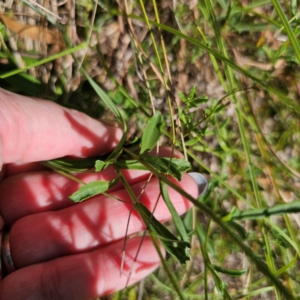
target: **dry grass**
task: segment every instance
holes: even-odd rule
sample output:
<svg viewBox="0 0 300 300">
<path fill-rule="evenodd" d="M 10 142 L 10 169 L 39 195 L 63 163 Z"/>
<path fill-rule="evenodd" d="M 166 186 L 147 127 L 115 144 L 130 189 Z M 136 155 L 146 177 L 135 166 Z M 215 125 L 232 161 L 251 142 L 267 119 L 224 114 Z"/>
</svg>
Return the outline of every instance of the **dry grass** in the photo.
<svg viewBox="0 0 300 300">
<path fill-rule="evenodd" d="M 178 115 L 181 122 L 181 131 L 185 136 L 184 146 L 179 143 L 175 146 L 182 150 L 186 147 L 194 169 L 206 174 L 210 179 L 209 193 L 202 200 L 218 214 L 223 215 L 234 207 L 240 209 L 264 207 L 299 200 L 299 136 L 298 103 L 300 98 L 299 63 L 285 32 L 277 27 L 282 24 L 271 3 L 262 0 L 261 5 L 245 1 L 236 4 L 231 11 L 224 8 L 225 1 L 217 1 L 213 7 L 217 22 L 210 14 L 208 1 L 162 1 L 159 5 L 160 23 L 176 29 L 187 36 L 192 37 L 225 55 L 234 63 L 259 79 L 255 81 L 244 74 L 228 71 L 224 61 L 214 61 L 209 53 L 177 35 L 152 27 L 153 40 L 145 23 L 133 17 L 128 19 L 122 12 L 142 16 L 142 7 L 136 3 L 124 1 L 101 1 L 96 7 L 93 1 L 85 0 L 69 1 L 40 1 L 38 6 L 32 1 L 28 1 L 40 11 L 34 11 L 22 1 L 10 1 L 0 4 L 0 13 L 25 26 L 20 30 L 0 28 L 2 36 L 0 63 L 1 73 L 26 66 L 34 62 L 88 41 L 89 47 L 77 52 L 28 70 L 26 77 L 19 75 L 0 80 L 0 86 L 13 91 L 51 99 L 61 104 L 81 110 L 97 118 L 110 115 L 79 71 L 80 63 L 95 81 L 105 89 L 119 107 L 130 128 L 129 137 L 140 136 L 145 124 L 145 116 L 149 116 L 153 108 L 162 111 L 170 130 L 173 120 L 178 127 Z M 227 282 L 227 290 L 234 300 L 243 294 L 250 299 L 283 299 L 268 281 L 263 280 L 261 275 L 245 255 L 209 217 L 198 211 L 184 217 L 187 228 L 192 230 L 193 221 L 199 222 L 207 234 L 209 253 L 212 262 L 228 269 L 249 268 L 247 274 L 237 277 L 221 274 L 217 279 L 208 272 L 206 259 L 197 237 L 193 237 L 192 262 L 186 269 L 173 260 L 169 262 L 187 298 L 204 299 L 204 291 L 209 297 L 205 299 L 228 297 L 217 293 L 218 280 Z M 263 220 L 248 220 L 238 223 L 247 230 L 246 244 L 256 253 L 266 260 L 270 268 L 277 270 L 287 264 L 293 255 L 299 255 L 298 234 L 300 222 L 298 213 L 285 217 L 267 217 Z M 174 294 L 162 270 L 158 270 L 155 275 L 143 281 L 140 285 L 113 295 L 112 299 L 174 299 Z M 177 92 L 188 95 L 194 85 L 197 97 L 207 97 L 208 101 L 197 106 L 188 108 L 183 117 L 182 112 L 185 106 Z M 298 281 L 298 259 L 281 278 L 295 294 L 299 294 Z M 299 29 L 298 18 L 291 7 L 283 3 L 286 14 L 295 28 Z M 156 18 L 153 2 L 146 2 L 145 10 L 150 21 Z M 218 102 L 222 104 L 222 110 L 212 114 L 212 109 Z M 155 42 L 159 47 L 159 56 L 163 64 L 162 70 L 154 46 Z M 172 145 L 172 139 L 166 135 L 163 140 L 164 145 Z M 50 33 L 59 36 L 55 41 L 45 39 Z M 287 234 L 297 246 L 292 247 L 282 232 Z M 171 114 L 168 97 L 173 101 Z M 262 84 L 278 90 L 267 90 Z M 192 130 L 190 124 L 200 124 Z M 175 138 L 180 141 L 180 129 Z M 222 33 L 218 41 L 218 29 Z M 230 72 L 234 78 L 230 83 Z M 296 23 L 291 20 L 294 14 Z M 282 98 L 283 93 L 288 99 Z"/>
</svg>

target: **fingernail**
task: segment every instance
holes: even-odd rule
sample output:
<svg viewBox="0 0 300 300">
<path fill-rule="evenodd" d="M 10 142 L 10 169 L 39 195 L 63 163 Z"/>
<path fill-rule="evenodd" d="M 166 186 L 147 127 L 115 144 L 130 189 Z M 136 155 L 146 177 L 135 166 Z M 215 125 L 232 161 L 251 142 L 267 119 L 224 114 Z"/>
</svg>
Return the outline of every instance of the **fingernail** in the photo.
<svg viewBox="0 0 300 300">
<path fill-rule="evenodd" d="M 206 179 L 202 174 L 195 172 L 190 172 L 192 173 L 188 173 L 194 180 L 196 183 L 198 187 L 198 197 L 204 193 L 205 192 L 206 192 L 208 185 L 208 183 Z"/>
</svg>

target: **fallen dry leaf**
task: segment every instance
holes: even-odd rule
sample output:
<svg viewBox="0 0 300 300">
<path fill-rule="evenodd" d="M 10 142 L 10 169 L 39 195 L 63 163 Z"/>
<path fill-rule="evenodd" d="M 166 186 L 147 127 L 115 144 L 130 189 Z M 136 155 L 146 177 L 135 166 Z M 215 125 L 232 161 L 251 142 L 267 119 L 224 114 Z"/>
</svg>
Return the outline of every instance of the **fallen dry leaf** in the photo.
<svg viewBox="0 0 300 300">
<path fill-rule="evenodd" d="M 244 68 L 247 66 L 251 66 L 256 67 L 260 69 L 265 71 L 272 70 L 273 67 L 271 63 L 267 63 L 256 61 L 254 61 L 247 57 L 241 54 L 236 48 L 232 48 L 232 50 L 234 54 L 236 60 L 239 65 Z"/>
<path fill-rule="evenodd" d="M 103 30 L 99 36 L 98 38 L 100 45 L 101 50 L 103 54 L 111 53 L 111 52 L 117 48 L 121 32 L 120 31 L 118 22 L 112 22 L 103 28 Z"/>
<path fill-rule="evenodd" d="M 63 41 L 61 33 L 55 30 L 33 25 L 27 25 L 11 19 L 2 14 L 0 14 L 0 18 L 6 27 L 13 32 L 16 33 L 19 37 L 32 39 L 33 40 L 43 41 L 47 44 L 59 44 L 57 45 L 63 46 Z"/>
</svg>

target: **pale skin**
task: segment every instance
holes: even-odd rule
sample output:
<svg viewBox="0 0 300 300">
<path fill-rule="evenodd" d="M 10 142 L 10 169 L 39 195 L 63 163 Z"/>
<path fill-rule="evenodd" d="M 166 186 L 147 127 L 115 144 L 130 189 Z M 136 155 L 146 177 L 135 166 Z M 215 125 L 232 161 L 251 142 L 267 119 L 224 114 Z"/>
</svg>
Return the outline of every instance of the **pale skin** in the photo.
<svg viewBox="0 0 300 300">
<path fill-rule="evenodd" d="M 0 187 L 0 230 L 6 224 L 10 229 L 10 241 L 12 257 L 16 270 L 0 281 L 0 300 L 51 299 L 56 300 L 69 299 L 86 300 L 112 293 L 125 287 L 132 264 L 133 268 L 128 284 L 137 282 L 155 270 L 160 264 L 160 259 L 150 239 L 145 238 L 135 264 L 133 264 L 142 237 L 129 238 L 126 245 L 126 253 L 122 277 L 120 271 L 123 243 L 129 212 L 132 206 L 128 194 L 120 183 L 111 189 L 110 193 L 126 202 L 117 201 L 103 195 L 92 198 L 80 204 L 74 204 L 68 199 L 69 195 L 78 189 L 79 184 L 58 174 L 45 169 L 37 162 L 66 156 L 79 157 L 91 157 L 109 152 L 116 146 L 122 135 L 122 130 L 99 122 L 77 111 L 64 108 L 50 101 L 29 98 L 11 93 L 0 89 L 0 161 L 2 180 Z M 144 188 L 149 172 L 129 170 L 122 172 L 137 196 Z M 156 178 L 152 178 L 140 200 L 152 211 L 159 194 L 159 186 Z M 110 180 L 118 176 L 112 166 L 102 172 L 77 175 L 85 182 L 96 180 Z M 169 193 L 176 210 L 181 214 L 187 211 L 191 206 L 187 200 L 170 188 Z M 190 193 L 193 197 L 197 197 L 198 187 L 194 181 L 188 174 L 184 174 L 183 179 L 176 184 Z M 131 215 L 128 236 L 142 230 L 144 226 L 137 213 Z M 153 215 L 162 222 L 170 219 L 170 214 L 161 199 Z M 170 155 L 170 149 L 163 148 L 158 155 L 165 156 Z"/>
</svg>

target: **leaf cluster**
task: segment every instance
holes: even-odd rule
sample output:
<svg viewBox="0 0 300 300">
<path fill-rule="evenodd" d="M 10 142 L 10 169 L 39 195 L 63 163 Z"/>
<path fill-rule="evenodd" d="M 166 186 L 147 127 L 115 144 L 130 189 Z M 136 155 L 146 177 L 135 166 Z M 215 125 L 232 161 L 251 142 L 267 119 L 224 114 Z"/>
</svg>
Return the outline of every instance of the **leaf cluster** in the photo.
<svg viewBox="0 0 300 300">
<path fill-rule="evenodd" d="M 115 169 L 148 170 L 150 166 L 157 172 L 166 176 L 170 175 L 180 180 L 183 172 L 185 172 L 191 168 L 190 163 L 182 159 L 153 156 L 149 155 L 150 151 L 155 147 L 162 133 L 163 120 L 160 112 L 156 112 L 147 124 L 140 140 L 139 138 L 140 145 L 134 142 L 135 149 L 138 145 L 138 152 L 133 154 L 135 159 L 128 159 L 128 152 L 131 152 L 125 146 L 118 148 L 104 158 L 70 159 L 60 159 L 44 162 L 45 165 L 60 173 L 76 180 L 72 174 L 75 172 L 82 172 L 91 171 L 100 172 L 112 165 Z M 160 240 L 166 251 L 177 258 L 181 263 L 185 263 L 189 258 L 189 239 L 184 226 L 168 195 L 168 191 L 167 186 L 162 181 L 160 186 L 162 197 L 166 202 L 177 225 L 182 239 L 179 239 L 170 232 L 164 225 L 157 221 L 151 212 L 133 196 L 133 205 L 143 220 L 147 229 L 156 234 L 156 237 Z M 77 203 L 105 193 L 120 180 L 124 183 L 125 187 L 130 190 L 128 192 L 131 196 L 130 188 L 126 183 L 124 178 L 119 172 L 119 177 L 110 181 L 94 181 L 89 183 L 85 183 L 75 192 L 69 197 L 72 201 Z M 106 100 L 115 112 L 115 114 L 121 118 L 110 99 L 106 95 Z"/>
</svg>

